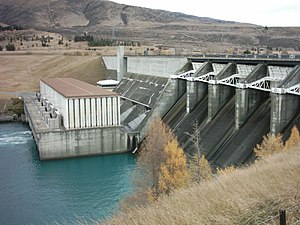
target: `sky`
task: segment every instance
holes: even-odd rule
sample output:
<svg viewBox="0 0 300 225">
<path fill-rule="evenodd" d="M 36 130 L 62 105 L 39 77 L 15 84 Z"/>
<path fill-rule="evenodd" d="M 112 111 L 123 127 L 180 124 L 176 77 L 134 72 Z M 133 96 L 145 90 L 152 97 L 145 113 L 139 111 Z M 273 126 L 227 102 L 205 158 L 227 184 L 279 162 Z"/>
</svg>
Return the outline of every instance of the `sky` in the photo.
<svg viewBox="0 0 300 225">
<path fill-rule="evenodd" d="M 160 9 L 175 12 L 180 12 L 201 17 L 208 17 L 230 21 L 250 23 L 263 26 L 295 26 L 300 27 L 300 0 L 223 0 L 149 0 L 111 0 L 114 2 L 130 5 L 156 9 Z"/>
</svg>

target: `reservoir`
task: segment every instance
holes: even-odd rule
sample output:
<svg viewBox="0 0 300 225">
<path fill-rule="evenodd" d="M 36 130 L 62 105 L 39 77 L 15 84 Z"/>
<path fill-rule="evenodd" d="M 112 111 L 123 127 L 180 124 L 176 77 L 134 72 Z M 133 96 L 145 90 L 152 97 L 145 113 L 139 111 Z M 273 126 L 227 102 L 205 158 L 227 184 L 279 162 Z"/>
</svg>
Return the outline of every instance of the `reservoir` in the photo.
<svg viewBox="0 0 300 225">
<path fill-rule="evenodd" d="M 51 224 L 60 223 L 67 224 L 79 222 L 86 223 L 92 223 L 93 220 L 103 220 L 118 211 L 118 206 L 122 198 L 128 195 L 132 192 L 131 174 L 136 165 L 135 157 L 132 153 L 60 160 L 46 161 L 40 161 L 30 129 L 26 124 L 20 123 L 0 123 L 0 224 Z"/>
</svg>

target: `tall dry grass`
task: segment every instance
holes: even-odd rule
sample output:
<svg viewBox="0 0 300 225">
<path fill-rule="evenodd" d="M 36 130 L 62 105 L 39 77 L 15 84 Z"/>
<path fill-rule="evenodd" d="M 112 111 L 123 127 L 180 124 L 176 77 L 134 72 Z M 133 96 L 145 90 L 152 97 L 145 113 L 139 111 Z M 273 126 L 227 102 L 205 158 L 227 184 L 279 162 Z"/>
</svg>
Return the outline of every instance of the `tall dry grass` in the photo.
<svg viewBox="0 0 300 225">
<path fill-rule="evenodd" d="M 300 200 L 300 149 L 279 153 L 257 162 L 253 165 L 247 168 L 236 170 L 229 174 L 222 175 L 210 182 L 204 182 L 176 192 L 170 196 L 162 198 L 155 203 L 144 208 L 134 208 L 125 213 L 117 215 L 105 223 L 110 224 L 215 224 L 260 224 L 266 222 L 265 224 L 277 224 L 273 221 L 278 221 L 277 214 L 280 209 L 288 209 L 287 216 L 289 224 L 299 224 L 300 220 L 299 216 Z"/>
</svg>

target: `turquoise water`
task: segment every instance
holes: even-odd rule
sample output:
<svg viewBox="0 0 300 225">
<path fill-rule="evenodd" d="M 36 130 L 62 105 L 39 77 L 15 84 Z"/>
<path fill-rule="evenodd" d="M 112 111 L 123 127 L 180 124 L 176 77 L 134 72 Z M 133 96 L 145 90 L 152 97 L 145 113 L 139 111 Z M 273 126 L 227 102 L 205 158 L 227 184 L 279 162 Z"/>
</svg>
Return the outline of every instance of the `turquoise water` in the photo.
<svg viewBox="0 0 300 225">
<path fill-rule="evenodd" d="M 105 219 L 118 210 L 118 204 L 121 199 L 132 191 L 132 186 L 130 176 L 135 167 L 135 157 L 131 154 L 124 154 L 51 161 L 39 161 L 38 154 L 29 127 L 21 123 L 0 123 L 0 224 L 51 224 L 56 223 L 72 224 L 79 221 L 84 221 L 91 224 L 91 220 Z"/>
</svg>

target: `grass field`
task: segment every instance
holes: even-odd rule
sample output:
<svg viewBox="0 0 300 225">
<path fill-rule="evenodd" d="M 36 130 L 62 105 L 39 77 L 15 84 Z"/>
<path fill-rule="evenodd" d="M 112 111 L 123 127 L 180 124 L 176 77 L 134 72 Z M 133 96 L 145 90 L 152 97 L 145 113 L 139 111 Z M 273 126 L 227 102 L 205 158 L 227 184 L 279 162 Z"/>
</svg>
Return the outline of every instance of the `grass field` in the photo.
<svg viewBox="0 0 300 225">
<path fill-rule="evenodd" d="M 107 224 L 185 224 L 221 224 L 279 224 L 278 212 L 281 208 L 287 210 L 287 224 L 300 224 L 300 153 L 300 149 L 279 153 L 270 157 L 265 160 L 262 160 L 247 168 L 237 170 L 229 174 L 222 175 L 211 182 L 204 182 L 179 191 L 168 197 L 163 198 L 156 203 L 144 208 L 134 208 L 107 221 Z"/>
<path fill-rule="evenodd" d="M 74 56 L 59 54 L 60 53 L 51 55 L 45 54 L 30 54 L 32 55 L 20 54 L 11 55 L 5 54 L 0 54 L 0 91 L 25 92 L 35 92 L 39 90 L 39 82 L 42 77 L 72 77 L 95 85 L 97 81 L 106 78 L 106 71 L 105 66 L 100 56 L 92 55 Z M 6 96 L 2 96 L 3 99 Z"/>
</svg>

